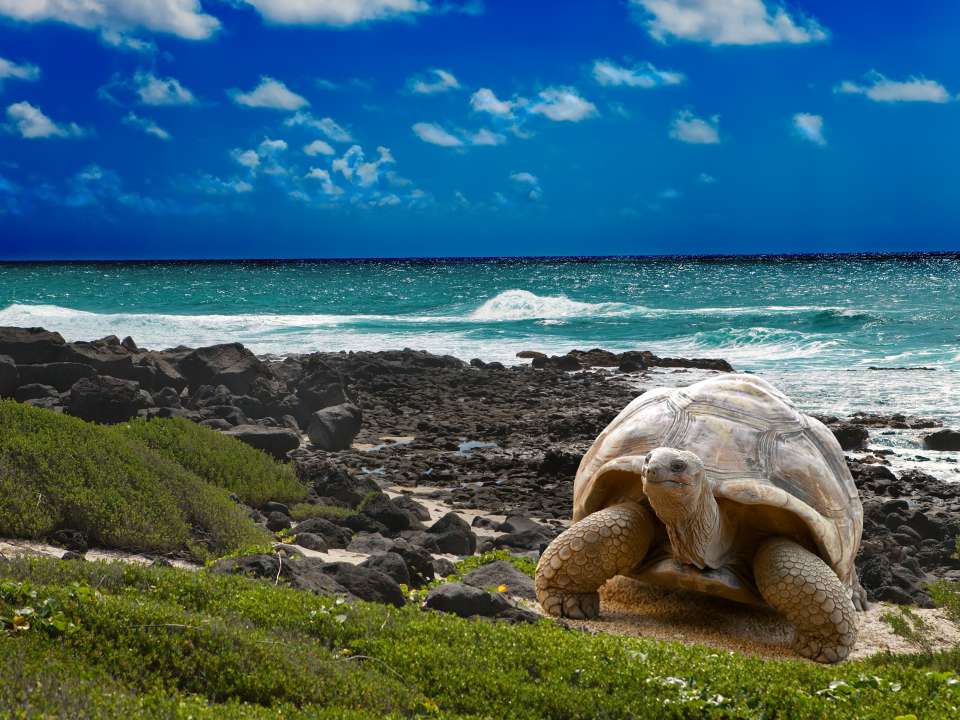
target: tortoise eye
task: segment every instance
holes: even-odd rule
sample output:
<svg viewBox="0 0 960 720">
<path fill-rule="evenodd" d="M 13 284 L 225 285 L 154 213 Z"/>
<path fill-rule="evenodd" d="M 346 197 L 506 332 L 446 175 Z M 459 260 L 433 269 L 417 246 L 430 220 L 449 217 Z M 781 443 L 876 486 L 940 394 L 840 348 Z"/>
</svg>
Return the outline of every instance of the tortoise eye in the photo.
<svg viewBox="0 0 960 720">
<path fill-rule="evenodd" d="M 687 468 L 687 463 L 681 460 L 673 460 L 670 465 L 670 470 L 677 473 L 684 472 Z"/>
</svg>

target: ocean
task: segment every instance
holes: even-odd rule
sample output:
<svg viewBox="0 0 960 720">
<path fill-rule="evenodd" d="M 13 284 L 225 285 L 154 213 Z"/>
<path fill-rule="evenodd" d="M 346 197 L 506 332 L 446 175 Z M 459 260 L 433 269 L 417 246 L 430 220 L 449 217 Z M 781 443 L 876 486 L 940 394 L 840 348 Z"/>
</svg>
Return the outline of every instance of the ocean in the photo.
<svg viewBox="0 0 960 720">
<path fill-rule="evenodd" d="M 664 356 L 726 358 L 739 370 L 762 373 L 809 412 L 899 411 L 936 417 L 960 425 L 960 255 L 726 258 L 642 258 L 243 262 L 0 264 L 0 325 L 39 326 L 58 331 L 69 340 L 131 335 L 143 347 L 157 348 L 239 341 L 260 354 L 410 348 L 513 364 L 520 349 L 560 354 L 574 348 L 647 349 Z"/>
</svg>

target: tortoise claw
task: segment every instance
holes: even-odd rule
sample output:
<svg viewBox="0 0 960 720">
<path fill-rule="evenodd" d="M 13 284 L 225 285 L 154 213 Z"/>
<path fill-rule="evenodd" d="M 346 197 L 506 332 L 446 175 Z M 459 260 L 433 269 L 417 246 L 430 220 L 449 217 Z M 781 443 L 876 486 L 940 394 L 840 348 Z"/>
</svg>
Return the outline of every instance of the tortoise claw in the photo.
<svg viewBox="0 0 960 720">
<path fill-rule="evenodd" d="M 540 602 L 544 610 L 551 616 L 575 619 L 593 619 L 599 617 L 600 601 L 598 592 L 572 592 L 551 588 L 547 588 L 542 591 Z"/>
</svg>

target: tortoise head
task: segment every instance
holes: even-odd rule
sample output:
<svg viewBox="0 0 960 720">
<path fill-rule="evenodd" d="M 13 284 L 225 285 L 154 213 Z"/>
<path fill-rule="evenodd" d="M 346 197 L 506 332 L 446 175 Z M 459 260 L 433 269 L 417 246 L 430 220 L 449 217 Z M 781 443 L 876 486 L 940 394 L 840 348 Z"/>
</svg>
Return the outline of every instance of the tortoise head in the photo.
<svg viewBox="0 0 960 720">
<path fill-rule="evenodd" d="M 703 463 L 697 455 L 692 452 L 662 447 L 653 450 L 648 454 L 642 470 L 643 490 L 659 518 L 666 523 L 677 520 L 697 511 L 704 499 L 704 494 L 710 492 L 706 478 Z"/>
</svg>

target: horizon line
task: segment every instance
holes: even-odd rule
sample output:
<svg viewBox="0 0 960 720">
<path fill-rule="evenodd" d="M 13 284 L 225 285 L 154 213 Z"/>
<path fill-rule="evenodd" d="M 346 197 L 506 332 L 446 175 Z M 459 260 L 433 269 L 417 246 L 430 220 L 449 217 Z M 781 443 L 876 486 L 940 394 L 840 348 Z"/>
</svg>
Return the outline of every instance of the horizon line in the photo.
<svg viewBox="0 0 960 720">
<path fill-rule="evenodd" d="M 613 254 L 591 255 L 554 255 L 398 256 L 308 257 L 269 258 L 257 257 L 216 257 L 126 258 L 116 257 L 94 258 L 36 258 L 0 259 L 0 266 L 20 265 L 89 264 L 177 264 L 202 263 L 220 264 L 237 263 L 266 264 L 299 263 L 365 263 L 403 262 L 416 263 L 445 262 L 487 262 L 542 261 L 581 262 L 612 260 L 792 260 L 833 258 L 840 259 L 917 259 L 937 257 L 960 257 L 960 250 L 920 250 L 916 251 L 853 251 L 774 253 L 715 253 L 693 254 Z"/>
</svg>

